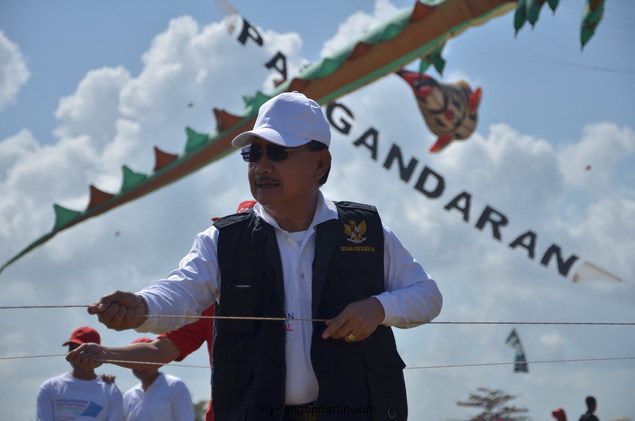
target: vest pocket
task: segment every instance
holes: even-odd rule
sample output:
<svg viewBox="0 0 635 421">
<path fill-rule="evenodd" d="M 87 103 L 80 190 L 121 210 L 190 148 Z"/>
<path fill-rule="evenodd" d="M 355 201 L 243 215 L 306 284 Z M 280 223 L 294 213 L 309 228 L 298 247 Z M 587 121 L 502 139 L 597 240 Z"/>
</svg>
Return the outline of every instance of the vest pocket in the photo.
<svg viewBox="0 0 635 421">
<path fill-rule="evenodd" d="M 366 347 L 364 354 L 368 369 L 367 374 L 368 386 L 371 399 L 376 414 L 374 419 L 383 420 L 407 420 L 407 403 L 405 383 L 403 374 L 404 362 L 394 348 Z M 391 336 L 388 329 L 381 326 L 374 334 L 375 338 L 368 338 L 376 341 L 380 336 Z"/>
<path fill-rule="evenodd" d="M 375 414 L 372 420 L 407 420 L 407 402 L 405 384 L 403 374 L 401 370 L 396 372 L 385 365 L 378 367 L 369 367 L 367 374 L 368 386 L 372 404 Z"/>
<path fill-rule="evenodd" d="M 219 302 L 219 313 L 223 316 L 252 317 L 258 316 L 258 302 L 259 292 L 256 284 L 248 284 L 242 283 L 234 284 L 230 283 L 229 285 L 223 285 Z M 221 319 L 216 321 L 221 329 L 225 329 L 228 332 L 236 333 L 240 334 L 253 333 L 255 329 L 257 320 L 243 319 Z"/>
</svg>

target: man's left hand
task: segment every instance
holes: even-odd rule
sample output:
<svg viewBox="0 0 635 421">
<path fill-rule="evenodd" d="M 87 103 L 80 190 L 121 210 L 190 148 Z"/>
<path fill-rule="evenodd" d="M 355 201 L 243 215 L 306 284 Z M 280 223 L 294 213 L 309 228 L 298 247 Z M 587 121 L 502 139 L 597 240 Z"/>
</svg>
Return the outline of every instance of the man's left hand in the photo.
<svg viewBox="0 0 635 421">
<path fill-rule="evenodd" d="M 363 340 L 369 337 L 383 321 L 385 316 L 383 307 L 379 300 L 372 297 L 348 304 L 341 313 L 334 318 L 326 321 L 327 327 L 323 333 L 322 338 L 344 339 L 349 342 L 355 342 Z"/>
</svg>

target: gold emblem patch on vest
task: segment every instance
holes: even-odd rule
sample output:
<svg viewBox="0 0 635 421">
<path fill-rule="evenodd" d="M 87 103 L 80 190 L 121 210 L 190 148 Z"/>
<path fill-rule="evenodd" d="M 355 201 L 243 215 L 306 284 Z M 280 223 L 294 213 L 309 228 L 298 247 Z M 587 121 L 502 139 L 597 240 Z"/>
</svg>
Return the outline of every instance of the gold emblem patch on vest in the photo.
<svg viewBox="0 0 635 421">
<path fill-rule="evenodd" d="M 347 237 L 347 241 L 348 241 L 356 245 L 352 246 L 340 246 L 340 250 L 343 252 L 375 252 L 375 246 L 361 246 L 359 245 L 368 239 L 364 236 L 366 232 L 367 228 L 366 222 L 363 220 L 359 224 L 353 220 L 349 220 L 349 224 L 344 224 L 344 232 Z"/>
<path fill-rule="evenodd" d="M 359 244 L 363 243 L 366 239 L 365 235 L 367 229 L 365 220 L 358 224 L 353 220 L 349 220 L 349 224 L 344 224 L 344 231 L 347 237 L 347 240 L 355 244 Z"/>
</svg>

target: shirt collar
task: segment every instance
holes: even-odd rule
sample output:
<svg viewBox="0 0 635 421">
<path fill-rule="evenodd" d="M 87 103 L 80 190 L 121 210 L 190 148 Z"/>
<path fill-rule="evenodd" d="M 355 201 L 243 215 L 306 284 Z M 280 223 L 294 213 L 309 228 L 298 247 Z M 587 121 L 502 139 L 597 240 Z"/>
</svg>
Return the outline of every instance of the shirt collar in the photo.
<svg viewBox="0 0 635 421">
<path fill-rule="evenodd" d="M 324 196 L 321 191 L 318 191 L 318 198 L 314 215 L 314 217 L 309 228 L 314 228 L 321 223 L 333 219 L 337 219 L 338 216 L 336 207 L 333 201 Z M 266 222 L 277 229 L 281 229 L 274 219 L 259 202 L 254 207 L 254 212 Z"/>
</svg>

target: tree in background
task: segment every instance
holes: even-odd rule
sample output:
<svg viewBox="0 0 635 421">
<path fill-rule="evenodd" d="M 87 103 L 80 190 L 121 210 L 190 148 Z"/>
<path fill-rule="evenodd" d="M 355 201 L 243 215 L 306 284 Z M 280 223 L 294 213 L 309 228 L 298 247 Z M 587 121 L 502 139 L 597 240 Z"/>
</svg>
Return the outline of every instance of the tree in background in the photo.
<svg viewBox="0 0 635 421">
<path fill-rule="evenodd" d="M 207 400 L 200 400 L 194 404 L 194 407 L 195 421 L 204 421 L 208 402 Z"/>
<path fill-rule="evenodd" d="M 467 402 L 457 402 L 458 406 L 482 408 L 483 412 L 469 419 L 469 421 L 524 421 L 530 419 L 523 416 L 516 416 L 514 414 L 527 413 L 528 409 L 522 408 L 518 408 L 514 406 L 505 406 L 509 401 L 516 398 L 516 396 L 510 395 L 498 390 L 493 390 L 483 387 L 477 388 L 477 393 L 471 393 Z"/>
</svg>

